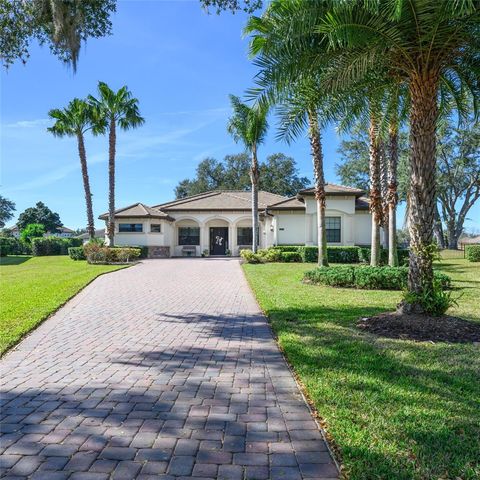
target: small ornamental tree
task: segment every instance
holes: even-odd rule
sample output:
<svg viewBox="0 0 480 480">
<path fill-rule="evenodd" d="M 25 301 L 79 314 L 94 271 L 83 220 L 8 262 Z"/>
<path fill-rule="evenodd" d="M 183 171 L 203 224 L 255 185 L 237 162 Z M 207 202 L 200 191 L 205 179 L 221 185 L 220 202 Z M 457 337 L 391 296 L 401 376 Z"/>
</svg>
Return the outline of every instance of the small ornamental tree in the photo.
<svg viewBox="0 0 480 480">
<path fill-rule="evenodd" d="M 30 243 L 33 238 L 36 238 L 41 237 L 46 233 L 44 225 L 36 223 L 31 223 L 33 224 L 29 224 L 22 230 L 21 235 L 21 239 L 26 242 Z"/>
</svg>

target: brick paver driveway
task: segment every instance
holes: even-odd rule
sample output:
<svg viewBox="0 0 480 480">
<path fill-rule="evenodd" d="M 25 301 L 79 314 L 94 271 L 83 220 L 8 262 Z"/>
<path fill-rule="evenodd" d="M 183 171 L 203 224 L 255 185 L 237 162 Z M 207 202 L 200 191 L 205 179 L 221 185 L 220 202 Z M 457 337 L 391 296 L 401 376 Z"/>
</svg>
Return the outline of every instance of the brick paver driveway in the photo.
<svg viewBox="0 0 480 480">
<path fill-rule="evenodd" d="M 173 259 L 146 261 L 135 267 L 100 277 L 2 359 L 2 474 L 5 478 L 64 479 L 76 480 L 186 478 L 227 479 L 314 479 L 337 478 L 337 472 L 326 445 L 272 337 L 265 318 L 260 312 L 237 261 L 232 259 Z"/>
</svg>

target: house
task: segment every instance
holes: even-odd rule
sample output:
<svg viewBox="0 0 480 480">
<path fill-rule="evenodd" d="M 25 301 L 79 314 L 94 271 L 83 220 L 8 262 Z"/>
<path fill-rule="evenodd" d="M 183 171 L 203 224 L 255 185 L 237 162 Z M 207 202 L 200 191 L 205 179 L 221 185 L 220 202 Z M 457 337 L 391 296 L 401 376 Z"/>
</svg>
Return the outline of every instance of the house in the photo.
<svg viewBox="0 0 480 480">
<path fill-rule="evenodd" d="M 240 250 L 252 246 L 251 192 L 245 191 L 219 190 L 204 193 L 152 206 L 139 203 L 117 210 L 115 214 L 115 241 L 116 245 L 149 246 L 149 257 L 217 255 L 239 255 Z M 314 188 L 301 190 L 295 197 L 289 198 L 263 191 L 259 191 L 259 247 L 264 248 L 276 245 L 317 245 L 317 213 Z M 362 190 L 328 183 L 326 187 L 326 216 L 327 242 L 331 245 L 369 245 L 371 236 L 371 218 L 368 201 Z M 107 221 L 108 217 L 106 212 L 98 218 Z"/>
<path fill-rule="evenodd" d="M 74 230 L 61 226 L 63 227 L 58 227 L 55 232 L 46 232 L 44 235 L 45 237 L 50 236 L 65 238 L 70 238 L 74 236 L 75 234 Z M 19 238 L 21 233 L 17 225 L 12 226 L 14 227 L 8 228 L 8 229 L 11 235 L 16 238 Z"/>
<path fill-rule="evenodd" d="M 104 240 L 105 238 L 105 229 L 96 229 L 94 234 L 94 238 L 96 239 L 100 239 Z M 84 233 L 76 236 L 75 238 L 77 238 L 82 239 L 84 244 L 88 242 L 90 238 L 88 232 Z"/>
<path fill-rule="evenodd" d="M 480 245 L 480 236 L 473 236 L 471 237 L 465 236 L 461 238 L 460 238 L 458 242 L 461 250 L 465 250 L 465 246 L 472 245 Z"/>
</svg>

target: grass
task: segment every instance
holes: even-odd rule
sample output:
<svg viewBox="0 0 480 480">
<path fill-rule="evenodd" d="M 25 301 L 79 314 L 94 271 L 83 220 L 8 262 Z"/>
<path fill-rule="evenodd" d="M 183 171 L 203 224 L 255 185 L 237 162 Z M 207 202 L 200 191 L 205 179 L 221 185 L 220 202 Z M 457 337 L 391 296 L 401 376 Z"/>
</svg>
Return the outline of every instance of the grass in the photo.
<svg viewBox="0 0 480 480">
<path fill-rule="evenodd" d="M 346 478 L 357 479 L 454 479 L 471 480 L 480 478 L 480 346 L 470 345 L 405 341 L 378 338 L 355 329 L 357 318 L 393 309 L 401 296 L 401 292 L 353 290 L 301 284 L 303 272 L 313 266 L 302 264 L 272 264 L 244 265 L 244 270 L 262 308 L 268 316 L 282 348 L 326 425 L 327 432 L 338 448 Z M 449 274 L 462 292 L 458 306 L 447 313 L 480 322 L 480 266 L 460 258 L 443 260 L 438 269 Z"/>
<path fill-rule="evenodd" d="M 0 257 L 0 277 L 1 281 L 0 298 L 0 355 L 17 343 L 20 339 L 96 277 L 104 273 L 118 270 L 124 266 L 102 265 L 90 265 L 83 261 L 73 261 L 67 256 L 35 257 L 19 256 Z"/>
</svg>

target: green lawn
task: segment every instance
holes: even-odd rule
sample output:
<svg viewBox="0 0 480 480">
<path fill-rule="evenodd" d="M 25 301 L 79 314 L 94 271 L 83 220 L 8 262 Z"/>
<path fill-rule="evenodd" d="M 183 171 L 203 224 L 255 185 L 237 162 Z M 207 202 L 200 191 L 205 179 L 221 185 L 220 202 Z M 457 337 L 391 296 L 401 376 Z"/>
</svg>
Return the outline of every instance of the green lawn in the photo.
<svg viewBox="0 0 480 480">
<path fill-rule="evenodd" d="M 480 479 L 480 346 L 395 340 L 378 338 L 355 329 L 357 318 L 393 309 L 401 296 L 401 292 L 343 289 L 301 284 L 302 275 L 312 264 L 273 264 L 244 265 L 244 270 L 262 308 L 268 315 L 281 346 L 315 405 L 339 451 L 346 475 L 351 479 L 462 479 Z M 462 288 L 463 295 L 458 302 L 460 306 L 448 312 L 480 322 L 480 265 L 456 258 L 443 260 L 438 268 L 452 276 L 455 286 Z"/>
<path fill-rule="evenodd" d="M 0 354 L 18 342 L 23 336 L 100 274 L 124 268 L 124 266 L 98 265 L 90 265 L 83 261 L 73 261 L 67 256 L 38 257 L 18 256 L 0 257 Z"/>
</svg>

